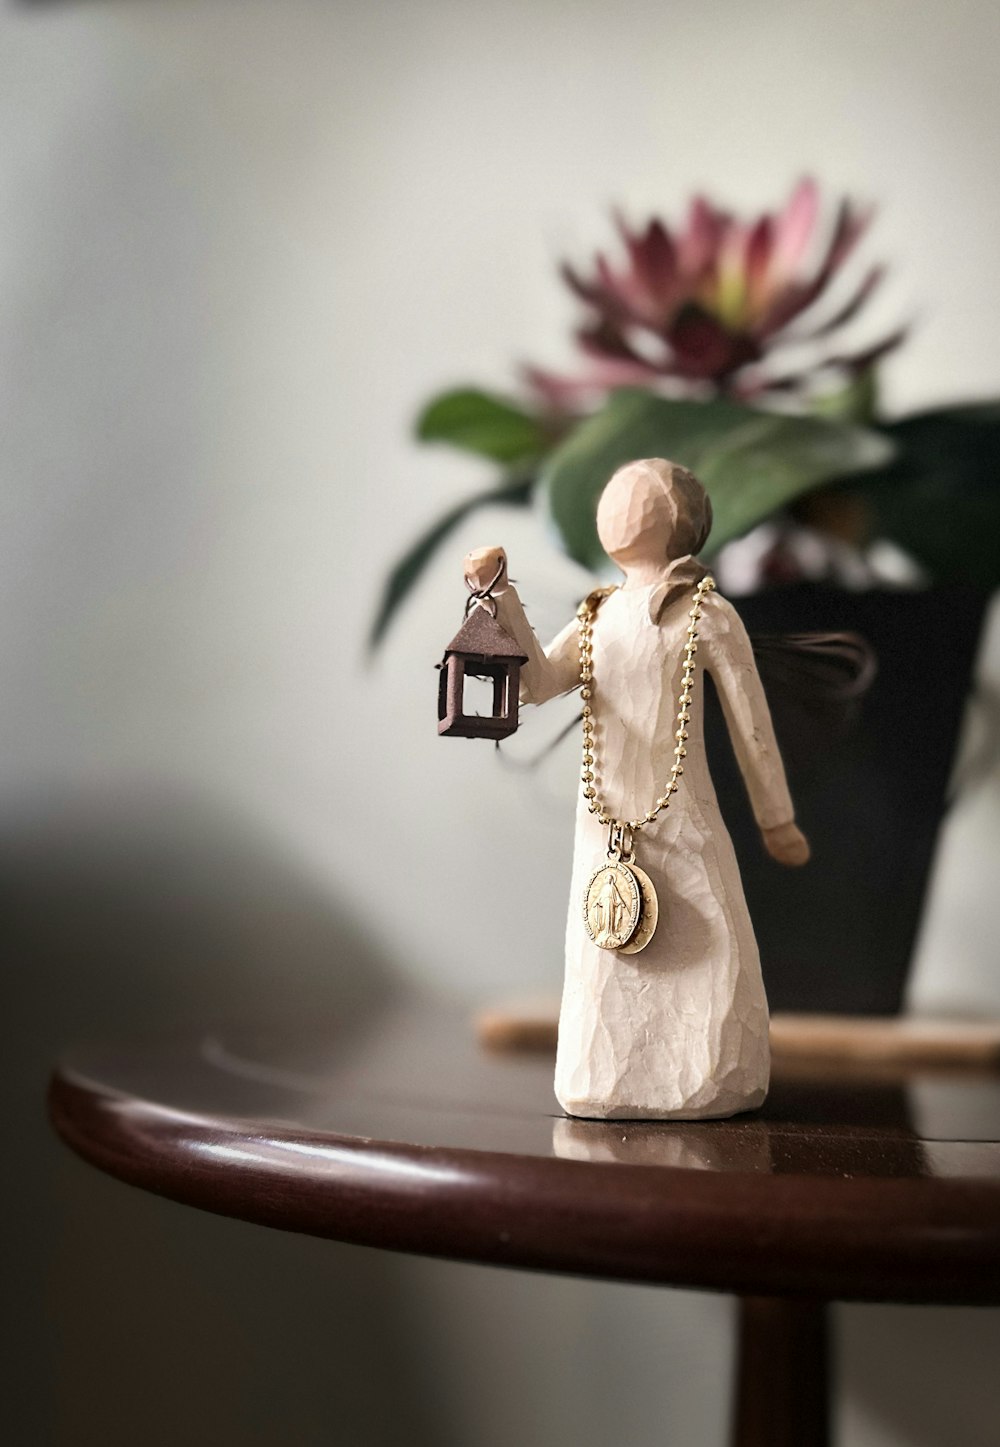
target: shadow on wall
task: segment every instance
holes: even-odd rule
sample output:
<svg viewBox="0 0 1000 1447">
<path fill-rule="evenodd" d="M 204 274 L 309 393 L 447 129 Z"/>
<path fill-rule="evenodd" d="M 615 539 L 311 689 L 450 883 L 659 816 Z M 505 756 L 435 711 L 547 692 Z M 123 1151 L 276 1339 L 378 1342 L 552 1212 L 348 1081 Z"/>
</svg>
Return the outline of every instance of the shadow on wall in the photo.
<svg viewBox="0 0 1000 1447">
<path fill-rule="evenodd" d="M 204 1024 L 218 1019 L 238 1023 L 317 1016 L 317 1011 L 355 1009 L 378 1000 L 392 984 L 387 964 L 376 957 L 344 909 L 244 820 L 212 808 L 202 799 L 146 798 L 34 808 L 0 825 L 0 857 L 9 931 L 21 975 L 30 974 L 30 994 L 46 1004 L 44 1016 L 29 1017 L 58 1045 L 88 1033 Z"/>
<path fill-rule="evenodd" d="M 108 1181 L 73 1158 L 50 1134 L 43 1115 L 46 1079 L 54 1058 L 75 1040 L 228 1023 L 287 1022 L 365 1011 L 396 987 L 392 975 L 343 910 L 245 822 L 194 798 L 139 798 L 63 803 L 38 798 L 8 814 L 0 829 L 0 900 L 7 951 L 7 1098 L 19 1186 L 6 1235 L 18 1243 L 13 1298 L 24 1361 L 9 1389 L 7 1410 L 16 1441 L 110 1447 L 125 1443 L 304 1444 L 357 1440 L 378 1444 L 447 1442 L 447 1432 L 428 1420 L 423 1379 L 414 1366 L 397 1259 L 264 1231 L 202 1215 Z"/>
</svg>

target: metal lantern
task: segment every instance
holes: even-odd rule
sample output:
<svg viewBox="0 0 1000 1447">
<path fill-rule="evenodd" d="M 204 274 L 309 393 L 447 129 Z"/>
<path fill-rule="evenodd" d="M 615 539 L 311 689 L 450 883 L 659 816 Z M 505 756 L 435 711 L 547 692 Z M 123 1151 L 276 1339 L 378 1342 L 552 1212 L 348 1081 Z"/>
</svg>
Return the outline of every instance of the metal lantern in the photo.
<svg viewBox="0 0 1000 1447">
<path fill-rule="evenodd" d="M 486 593 L 476 593 L 470 599 L 465 623 L 448 645 L 439 666 L 438 731 L 440 735 L 499 740 L 515 732 L 518 726 L 519 669 L 527 660 L 520 647 L 495 617 L 495 601 Z M 493 686 L 492 713 L 485 715 L 465 712 L 465 683 L 469 677 L 490 680 Z"/>
</svg>

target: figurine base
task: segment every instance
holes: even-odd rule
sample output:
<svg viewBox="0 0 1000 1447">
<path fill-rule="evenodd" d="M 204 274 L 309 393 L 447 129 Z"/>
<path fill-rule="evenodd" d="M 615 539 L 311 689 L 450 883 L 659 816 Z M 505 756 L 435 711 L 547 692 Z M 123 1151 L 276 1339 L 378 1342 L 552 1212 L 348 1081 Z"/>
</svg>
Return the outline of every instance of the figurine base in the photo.
<svg viewBox="0 0 1000 1447">
<path fill-rule="evenodd" d="M 700 1110 L 687 1107 L 675 1110 L 663 1109 L 651 1106 L 616 1106 L 610 1109 L 598 1102 L 559 1101 L 564 1111 L 572 1118 L 585 1120 L 642 1121 L 692 1121 L 725 1119 L 761 1108 L 766 1098 L 767 1091 L 757 1090 L 739 1104 L 721 1107 L 717 1104 L 707 1106 Z"/>
</svg>

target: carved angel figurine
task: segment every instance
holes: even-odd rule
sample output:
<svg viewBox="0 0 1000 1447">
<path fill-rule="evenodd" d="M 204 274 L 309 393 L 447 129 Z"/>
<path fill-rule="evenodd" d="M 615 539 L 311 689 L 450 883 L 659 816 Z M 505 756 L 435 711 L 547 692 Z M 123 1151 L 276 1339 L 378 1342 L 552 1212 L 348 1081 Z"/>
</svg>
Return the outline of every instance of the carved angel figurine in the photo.
<svg viewBox="0 0 1000 1447">
<path fill-rule="evenodd" d="M 556 1098 L 570 1115 L 595 1118 L 704 1119 L 752 1109 L 764 1102 L 769 1082 L 768 1012 L 759 957 L 732 844 L 721 816 L 706 762 L 703 740 L 703 673 L 711 672 L 765 846 L 774 858 L 789 866 L 806 863 L 809 844 L 794 823 L 794 811 L 750 642 L 734 608 L 714 591 L 697 591 L 708 571 L 696 558 L 711 529 L 711 505 L 703 488 L 687 470 L 659 458 L 629 463 L 614 474 L 600 499 L 596 523 L 602 545 L 624 574 L 622 586 L 603 598 L 592 617 L 589 665 L 593 761 L 583 772 L 600 804 L 582 795 L 578 804 L 555 1083 Z M 537 704 L 581 686 L 580 624 L 572 621 L 543 653 L 507 576 L 503 549 L 487 548 L 468 554 L 464 571 L 470 588 L 494 587 L 498 618 L 529 659 L 522 671 L 521 701 Z M 628 874 L 643 876 L 657 898 L 659 919 L 650 940 L 637 952 L 608 947 L 608 928 L 631 907 Z M 602 809 L 611 820 L 642 822 L 634 835 L 599 822 Z M 682 707 L 681 745 L 676 744 L 678 699 Z M 615 858 L 642 867 L 616 871 Z M 666 784 L 668 804 L 656 812 Z"/>
</svg>

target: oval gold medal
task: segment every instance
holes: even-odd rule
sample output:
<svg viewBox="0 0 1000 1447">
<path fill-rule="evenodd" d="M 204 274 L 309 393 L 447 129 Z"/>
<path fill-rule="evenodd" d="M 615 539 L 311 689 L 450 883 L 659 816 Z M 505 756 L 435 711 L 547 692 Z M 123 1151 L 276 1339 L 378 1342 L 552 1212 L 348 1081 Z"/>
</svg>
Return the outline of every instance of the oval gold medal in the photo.
<svg viewBox="0 0 1000 1447">
<path fill-rule="evenodd" d="M 618 861 L 612 860 L 598 868 L 591 877 L 584 896 L 584 920 L 589 936 L 598 947 L 610 950 L 619 950 L 631 939 L 639 923 L 642 907 L 642 893 L 640 883 L 632 868 Z"/>
</svg>

